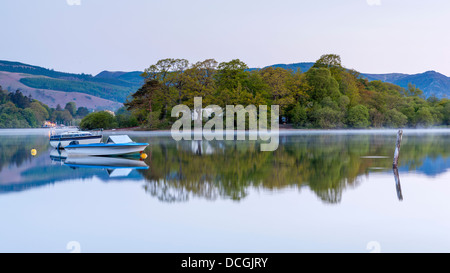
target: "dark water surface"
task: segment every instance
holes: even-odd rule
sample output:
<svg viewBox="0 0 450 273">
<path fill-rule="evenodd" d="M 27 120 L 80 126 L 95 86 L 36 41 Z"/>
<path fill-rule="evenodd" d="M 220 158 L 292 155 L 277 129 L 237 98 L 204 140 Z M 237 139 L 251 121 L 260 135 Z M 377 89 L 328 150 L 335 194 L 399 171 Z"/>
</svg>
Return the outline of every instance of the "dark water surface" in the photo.
<svg viewBox="0 0 450 273">
<path fill-rule="evenodd" d="M 260 152 L 260 144 L 254 141 L 175 141 L 167 134 L 143 132 L 124 132 L 137 142 L 149 142 L 146 160 L 132 159 L 118 161 L 102 158 L 90 158 L 84 161 L 62 158 L 49 144 L 49 130 L 0 130 L 0 252 L 203 252 L 450 252 L 450 130 L 404 130 L 397 184 L 392 167 L 396 131 L 289 131 L 281 134 L 279 148 L 274 152 Z M 30 155 L 32 148 L 37 150 L 37 156 Z"/>
</svg>

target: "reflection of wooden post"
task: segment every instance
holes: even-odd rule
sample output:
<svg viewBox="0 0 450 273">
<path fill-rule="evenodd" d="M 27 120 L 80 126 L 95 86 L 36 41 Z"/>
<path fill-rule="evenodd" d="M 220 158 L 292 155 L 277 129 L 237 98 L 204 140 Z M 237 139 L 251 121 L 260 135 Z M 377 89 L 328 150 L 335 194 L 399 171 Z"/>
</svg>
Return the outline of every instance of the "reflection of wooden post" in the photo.
<svg viewBox="0 0 450 273">
<path fill-rule="evenodd" d="M 201 157 L 202 153 L 202 141 L 196 141 L 197 143 L 197 150 L 195 151 L 196 153 L 196 155 L 200 155 Z"/>
<path fill-rule="evenodd" d="M 401 130 L 399 130 L 397 136 L 396 146 L 394 156 L 393 164 L 393 168 L 397 168 L 398 164 L 398 160 L 400 151 L 400 146 L 401 144 L 403 131 Z"/>
<path fill-rule="evenodd" d="M 398 199 L 401 201 L 403 200 L 401 188 L 400 181 L 399 177 L 398 168 L 394 167 L 393 169 L 395 180 L 396 187 Z"/>
<path fill-rule="evenodd" d="M 395 181 L 398 199 L 401 201 L 403 200 L 401 189 L 400 181 L 399 177 L 398 168 L 398 162 L 400 150 L 400 146 L 401 144 L 403 131 L 401 130 L 399 130 L 397 134 L 396 146 L 395 149 L 393 163 L 393 170 Z"/>
</svg>

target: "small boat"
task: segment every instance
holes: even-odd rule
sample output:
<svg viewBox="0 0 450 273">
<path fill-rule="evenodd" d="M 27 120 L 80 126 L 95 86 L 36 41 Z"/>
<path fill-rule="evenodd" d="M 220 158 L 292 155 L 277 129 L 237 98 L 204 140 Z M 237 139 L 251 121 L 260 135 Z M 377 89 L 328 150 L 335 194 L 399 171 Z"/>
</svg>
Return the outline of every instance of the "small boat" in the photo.
<svg viewBox="0 0 450 273">
<path fill-rule="evenodd" d="M 52 147 L 60 149 L 60 148 L 64 148 L 68 145 L 73 141 L 78 141 L 79 144 L 85 144 L 100 143 L 102 139 L 102 135 L 100 134 L 95 134 L 91 132 L 81 131 L 67 131 L 69 132 L 65 132 L 58 134 L 54 134 L 50 136 L 50 144 Z"/>
<path fill-rule="evenodd" d="M 131 140 L 128 135 L 116 135 L 112 136 L 109 136 L 105 143 L 81 144 L 76 141 L 71 142 L 65 149 L 67 152 L 68 156 L 75 155 L 105 156 L 122 156 L 138 154 L 143 152 L 145 148 L 150 144 L 146 143 L 137 143 Z"/>
</svg>

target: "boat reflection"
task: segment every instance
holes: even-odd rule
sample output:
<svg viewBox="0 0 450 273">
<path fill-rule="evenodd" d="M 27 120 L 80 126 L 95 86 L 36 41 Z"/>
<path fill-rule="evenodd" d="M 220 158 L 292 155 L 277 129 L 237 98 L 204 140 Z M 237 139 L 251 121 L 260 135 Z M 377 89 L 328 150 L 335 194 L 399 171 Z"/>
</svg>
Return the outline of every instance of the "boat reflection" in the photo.
<svg viewBox="0 0 450 273">
<path fill-rule="evenodd" d="M 105 169 L 108 173 L 110 177 L 121 177 L 128 176 L 132 170 L 145 170 L 149 168 L 147 164 L 143 161 L 138 158 L 128 157 L 114 157 L 92 156 L 69 156 L 65 150 L 54 149 L 50 153 L 50 157 L 52 161 L 69 167 L 73 169 L 83 168 L 100 169 Z"/>
<path fill-rule="evenodd" d="M 74 169 L 79 168 L 88 168 L 105 169 L 108 173 L 110 177 L 124 177 L 129 175 L 132 170 L 145 170 L 149 168 L 147 164 L 143 161 L 135 158 L 115 157 L 88 156 L 68 156 L 64 161 L 64 165 L 65 165 Z"/>
<path fill-rule="evenodd" d="M 52 149 L 50 153 L 50 158 L 52 161 L 53 162 L 59 162 L 64 163 L 64 162 L 67 157 L 67 152 L 65 150 L 61 149 Z"/>
</svg>

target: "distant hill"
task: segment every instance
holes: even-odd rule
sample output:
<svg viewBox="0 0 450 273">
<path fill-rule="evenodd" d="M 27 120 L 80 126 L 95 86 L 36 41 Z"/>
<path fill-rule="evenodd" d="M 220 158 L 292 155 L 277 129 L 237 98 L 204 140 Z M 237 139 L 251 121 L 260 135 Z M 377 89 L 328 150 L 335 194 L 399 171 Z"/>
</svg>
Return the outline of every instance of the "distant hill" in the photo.
<svg viewBox="0 0 450 273">
<path fill-rule="evenodd" d="M 414 84 L 417 88 L 421 89 L 426 97 L 435 96 L 439 98 L 450 98 L 450 78 L 442 74 L 435 71 L 428 71 L 420 74 L 404 74 L 400 73 L 378 74 L 361 73 L 361 76 L 366 78 L 370 81 L 378 80 L 398 85 L 404 88 L 407 88 L 409 83 Z M 279 67 L 296 71 L 300 69 L 301 72 L 306 72 L 315 64 L 311 62 L 301 62 L 303 63 L 281 64 L 269 65 L 268 67 Z"/>
<path fill-rule="evenodd" d="M 90 109 L 94 109 L 101 110 L 106 109 L 111 110 L 115 110 L 121 107 L 123 103 L 121 103 L 80 92 L 66 92 L 58 90 L 48 89 L 40 89 L 27 86 L 21 82 L 21 79 L 32 75 L 27 74 L 8 72 L 0 71 L 0 84 L 2 88 L 11 92 L 19 89 L 24 95 L 28 96 L 30 95 L 34 98 L 48 105 L 49 107 L 56 108 L 58 104 L 63 107 L 68 102 L 75 102 L 78 107 L 86 107 Z"/>
<path fill-rule="evenodd" d="M 113 72 L 109 71 L 102 71 L 93 78 L 98 79 L 114 79 L 118 81 L 124 82 L 129 84 L 133 84 L 139 87 L 142 86 L 143 82 L 143 78 L 141 77 L 142 71 L 137 71 L 127 72 L 117 71 Z"/>
<path fill-rule="evenodd" d="M 284 64 L 276 64 L 264 67 L 265 68 L 267 67 L 282 68 L 290 70 L 296 71 L 300 70 L 300 72 L 307 72 L 314 64 L 314 62 L 304 62 L 300 63 Z M 254 70 L 259 68 L 252 68 L 249 70 Z"/>
<path fill-rule="evenodd" d="M 446 76 L 435 71 L 428 71 L 423 73 L 410 75 L 408 74 L 400 74 L 396 73 L 386 74 L 361 74 L 369 80 L 380 80 L 386 82 L 392 83 L 400 86 L 407 89 L 409 83 L 414 84 L 417 88 L 421 89 L 426 97 L 435 96 L 439 98 L 450 98 L 450 78 Z"/>
<path fill-rule="evenodd" d="M 78 74 L 55 71 L 50 69 L 18 62 L 0 61 L 0 85 L 5 89 L 12 91 L 19 89 L 25 94 L 42 101 L 51 107 L 55 107 L 57 104 L 64 105 L 70 101 L 75 101 L 78 106 L 83 106 L 93 109 L 116 109 L 122 105 L 130 94 L 136 91 L 142 84 L 144 80 L 140 76 L 141 72 L 112 72 L 104 71 L 95 76 L 88 74 Z"/>
</svg>

